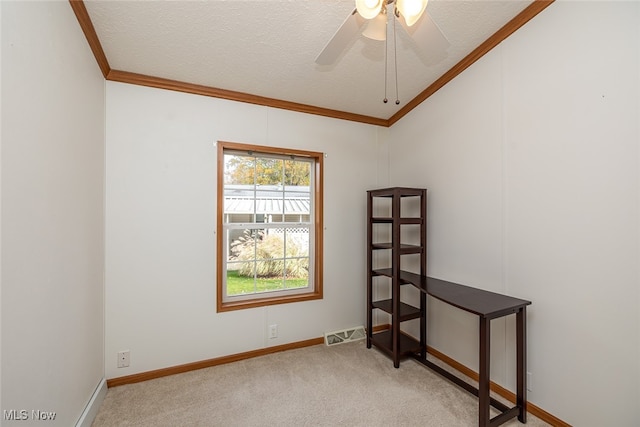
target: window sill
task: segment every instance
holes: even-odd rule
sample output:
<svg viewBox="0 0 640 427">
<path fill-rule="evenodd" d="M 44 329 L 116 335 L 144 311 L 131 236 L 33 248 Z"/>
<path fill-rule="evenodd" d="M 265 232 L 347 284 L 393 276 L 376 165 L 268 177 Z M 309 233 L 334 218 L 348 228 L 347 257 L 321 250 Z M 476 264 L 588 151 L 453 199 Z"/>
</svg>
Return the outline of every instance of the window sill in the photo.
<svg viewBox="0 0 640 427">
<path fill-rule="evenodd" d="M 286 296 L 270 297 L 232 302 L 221 302 L 221 297 L 217 305 L 217 312 L 223 312 L 260 307 L 265 306 L 290 303 L 315 300 L 323 298 L 322 290 L 313 292 Z"/>
</svg>

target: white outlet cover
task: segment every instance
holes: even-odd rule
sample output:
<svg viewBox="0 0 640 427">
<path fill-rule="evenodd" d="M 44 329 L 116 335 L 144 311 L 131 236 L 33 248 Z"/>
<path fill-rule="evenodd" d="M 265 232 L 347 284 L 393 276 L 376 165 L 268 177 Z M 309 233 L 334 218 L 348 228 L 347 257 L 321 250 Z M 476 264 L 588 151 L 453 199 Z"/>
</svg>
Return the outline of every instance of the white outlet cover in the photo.
<svg viewBox="0 0 640 427">
<path fill-rule="evenodd" d="M 278 325 L 276 324 L 269 326 L 269 338 L 277 338 L 278 334 Z"/>
<path fill-rule="evenodd" d="M 130 352 L 131 351 L 128 350 L 124 351 L 118 352 L 117 357 L 117 367 L 120 368 L 129 367 L 130 365 Z"/>
</svg>

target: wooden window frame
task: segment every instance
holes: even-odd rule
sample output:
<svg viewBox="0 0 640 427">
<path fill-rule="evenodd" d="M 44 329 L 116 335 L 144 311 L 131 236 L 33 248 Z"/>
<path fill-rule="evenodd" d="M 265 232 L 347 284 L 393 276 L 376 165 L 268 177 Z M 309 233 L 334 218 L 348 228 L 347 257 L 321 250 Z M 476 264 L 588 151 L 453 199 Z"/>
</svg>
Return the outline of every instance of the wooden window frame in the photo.
<svg viewBox="0 0 640 427">
<path fill-rule="evenodd" d="M 217 312 L 221 312 L 281 304 L 322 299 L 323 295 L 323 166 L 324 153 L 319 152 L 248 144 L 224 141 L 217 141 L 217 245 L 216 264 Z M 223 259 L 224 249 L 224 154 L 225 150 L 243 151 L 268 154 L 303 157 L 313 159 L 314 175 L 312 192 L 314 198 L 313 209 L 314 251 L 313 258 L 309 262 L 314 262 L 313 277 L 313 288 L 309 292 L 275 296 L 257 296 L 251 299 L 239 301 L 224 301 L 224 286 L 225 260 Z"/>
</svg>

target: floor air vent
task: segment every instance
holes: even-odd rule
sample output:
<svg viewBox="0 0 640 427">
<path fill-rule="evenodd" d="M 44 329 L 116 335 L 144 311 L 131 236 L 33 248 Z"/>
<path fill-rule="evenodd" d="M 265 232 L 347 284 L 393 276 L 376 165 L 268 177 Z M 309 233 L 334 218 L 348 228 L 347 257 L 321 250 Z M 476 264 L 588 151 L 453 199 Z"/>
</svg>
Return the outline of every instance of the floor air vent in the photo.
<svg viewBox="0 0 640 427">
<path fill-rule="evenodd" d="M 366 338 L 364 327 L 358 325 L 358 327 L 342 330 L 341 331 L 327 332 L 324 334 L 325 338 L 325 344 L 329 346 L 360 340 Z"/>
</svg>

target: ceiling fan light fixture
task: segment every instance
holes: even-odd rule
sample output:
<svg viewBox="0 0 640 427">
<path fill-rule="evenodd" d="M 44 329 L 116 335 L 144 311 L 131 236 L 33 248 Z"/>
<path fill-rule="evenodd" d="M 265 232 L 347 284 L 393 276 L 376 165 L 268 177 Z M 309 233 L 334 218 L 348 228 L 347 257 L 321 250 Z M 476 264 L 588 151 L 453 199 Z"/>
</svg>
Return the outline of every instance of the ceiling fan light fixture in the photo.
<svg viewBox="0 0 640 427">
<path fill-rule="evenodd" d="M 387 14 L 381 13 L 373 19 L 368 21 L 361 35 L 373 40 L 383 41 L 386 39 L 387 27 Z"/>
<path fill-rule="evenodd" d="M 428 0 L 396 0 L 396 7 L 398 11 L 404 18 L 406 23 L 409 27 L 415 24 L 420 18 L 424 12 L 427 6 Z"/>
<path fill-rule="evenodd" d="M 385 2 L 385 0 L 356 0 L 356 9 L 359 15 L 365 19 L 372 19 L 379 15 Z"/>
</svg>

